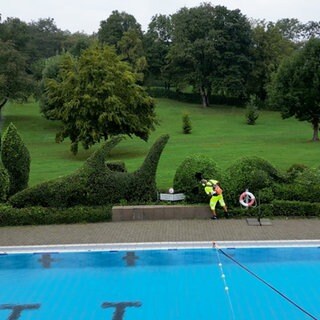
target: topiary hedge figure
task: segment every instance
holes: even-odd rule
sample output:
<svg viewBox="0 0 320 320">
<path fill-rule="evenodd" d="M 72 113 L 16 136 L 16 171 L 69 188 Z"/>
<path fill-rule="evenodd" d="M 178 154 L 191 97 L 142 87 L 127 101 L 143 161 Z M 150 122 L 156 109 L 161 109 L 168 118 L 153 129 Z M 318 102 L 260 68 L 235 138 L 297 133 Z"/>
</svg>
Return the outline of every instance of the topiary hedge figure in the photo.
<svg viewBox="0 0 320 320">
<path fill-rule="evenodd" d="M 8 195 L 12 195 L 28 187 L 29 176 L 30 170 L 30 156 L 29 152 L 17 130 L 15 126 L 11 122 L 4 134 L 2 138 L 1 154 L 2 162 L 4 166 L 7 170 L 9 175 L 10 182 L 9 191 Z"/>
<path fill-rule="evenodd" d="M 303 164 L 293 164 L 287 169 L 286 174 L 286 180 L 289 182 L 293 182 L 297 177 L 303 173 L 303 171 L 307 170 L 308 168 L 309 167 Z"/>
<path fill-rule="evenodd" d="M 276 193 L 277 199 L 292 201 L 315 202 L 319 202 L 320 196 L 320 167 L 316 168 L 304 168 L 297 173 L 295 178 L 287 184 L 280 184 L 276 186 Z"/>
<path fill-rule="evenodd" d="M 121 137 L 115 137 L 108 141 L 99 149 L 91 155 L 83 165 L 74 173 L 64 177 L 39 184 L 18 193 L 9 199 L 13 207 L 41 206 L 48 207 L 69 207 L 77 205 L 101 205 L 119 203 L 123 198 L 130 202 L 137 201 L 153 201 L 157 199 L 156 176 L 156 172 L 160 156 L 169 138 L 167 134 L 157 140 L 151 148 L 141 167 L 133 173 L 130 173 L 110 170 L 105 163 L 105 158 L 112 148 L 121 141 Z"/>
<path fill-rule="evenodd" d="M 106 162 L 105 164 L 107 168 L 108 168 L 112 171 L 123 172 L 127 172 L 127 170 L 124 162 Z"/>
<path fill-rule="evenodd" d="M 245 157 L 239 160 L 230 166 L 227 170 L 227 172 L 230 178 L 229 185 L 229 196 L 232 201 L 233 202 L 229 204 L 238 205 L 239 195 L 247 189 L 251 192 L 255 194 L 260 190 L 271 187 L 275 182 L 282 182 L 283 178 L 276 168 L 272 166 L 269 162 L 261 158 L 253 156 L 254 157 Z"/>
<path fill-rule="evenodd" d="M 177 169 L 174 177 L 173 186 L 174 190 L 184 193 L 186 197 L 186 201 L 190 203 L 201 203 L 208 202 L 208 197 L 205 193 L 201 184 L 200 183 L 201 178 L 214 179 L 221 181 L 222 179 L 222 175 L 219 169 L 214 161 L 210 158 L 205 155 L 199 154 L 195 154 L 187 157 L 180 165 Z"/>
<path fill-rule="evenodd" d="M 4 202 L 7 200 L 7 196 L 9 192 L 10 180 L 9 175 L 6 169 L 1 165 L 0 166 L 0 202 Z"/>
</svg>

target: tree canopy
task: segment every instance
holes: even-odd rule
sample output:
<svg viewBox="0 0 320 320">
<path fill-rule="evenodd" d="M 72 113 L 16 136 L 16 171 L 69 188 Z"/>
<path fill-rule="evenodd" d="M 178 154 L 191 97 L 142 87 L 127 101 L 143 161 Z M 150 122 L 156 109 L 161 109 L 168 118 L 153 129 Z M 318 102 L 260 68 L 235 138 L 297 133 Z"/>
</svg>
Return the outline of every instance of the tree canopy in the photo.
<svg viewBox="0 0 320 320">
<path fill-rule="evenodd" d="M 253 45 L 251 53 L 252 57 L 252 69 L 248 83 L 248 90 L 251 94 L 255 94 L 261 101 L 265 101 L 267 94 L 267 86 L 270 82 L 272 73 L 276 71 L 279 65 L 284 58 L 290 56 L 294 49 L 294 44 L 283 35 L 283 31 L 276 25 L 272 23 L 267 23 L 264 21 L 259 21 L 253 28 Z"/>
<path fill-rule="evenodd" d="M 120 12 L 117 10 L 111 12 L 111 15 L 107 19 L 100 22 L 100 27 L 98 33 L 98 38 L 100 43 L 116 46 L 123 36 L 125 32 L 128 32 L 129 30 L 133 30 L 142 35 L 141 29 L 141 25 L 137 22 L 134 16 L 129 14 L 125 12 Z"/>
<path fill-rule="evenodd" d="M 72 34 L 67 30 L 62 32 L 51 17 L 28 23 L 22 21 L 18 18 L 8 18 L 2 21 L 0 15 L 0 58 L 2 66 L 0 68 L 0 104 L 4 105 L 7 100 L 18 102 L 23 101 L 30 96 L 37 98 L 39 94 L 38 84 L 42 77 L 42 73 L 47 64 L 45 60 L 68 51 L 72 56 L 77 57 L 95 41 L 114 47 L 121 60 L 129 63 L 133 72 L 138 75 L 139 84 L 151 87 L 160 87 L 164 95 L 171 96 L 173 86 L 178 92 L 187 89 L 201 95 L 204 107 L 210 104 L 209 96 L 219 96 L 224 100 L 242 102 L 253 94 L 258 96 L 261 101 L 266 102 L 266 88 L 270 82 L 272 73 L 276 71 L 283 58 L 289 56 L 293 51 L 301 49 L 309 38 L 320 36 L 320 22 L 312 21 L 303 23 L 296 19 L 282 19 L 275 22 L 267 22 L 263 20 L 249 20 L 238 10 L 229 10 L 223 6 L 214 6 L 209 3 L 203 3 L 196 7 L 182 8 L 174 14 L 169 16 L 158 14 L 153 16 L 145 34 L 133 15 L 115 10 L 106 19 L 101 21 L 99 31 L 89 36 L 83 33 Z M 8 63 L 10 57 L 15 57 Z"/>
<path fill-rule="evenodd" d="M 294 117 L 301 121 L 307 121 L 311 123 L 313 128 L 313 134 L 312 141 L 319 141 L 318 131 L 319 133 L 320 107 L 320 39 L 313 38 L 308 41 L 305 46 L 283 62 L 274 76 L 273 80 L 269 88 L 269 96 L 270 102 L 276 110 L 281 110 L 282 118 Z"/>
<path fill-rule="evenodd" d="M 33 88 L 31 76 L 27 72 L 27 65 L 25 56 L 15 49 L 14 44 L 10 41 L 5 42 L 0 40 L 0 110 L 8 100 L 13 100 L 19 102 L 25 102 L 29 96 Z"/>
<path fill-rule="evenodd" d="M 134 135 L 144 140 L 148 139 L 150 133 L 157 123 L 153 99 L 147 95 L 144 89 L 136 83 L 137 77 L 128 64 L 120 60 L 113 48 L 106 46 L 93 45 L 82 52 L 78 59 L 66 53 L 61 60 L 58 75 L 54 70 L 47 75 L 53 75 L 44 79 L 44 86 L 43 101 L 50 106 L 46 110 L 50 109 L 50 118 L 61 121 L 63 125 L 61 131 L 57 133 L 56 139 L 59 143 L 69 136 L 72 144 L 71 149 L 76 154 L 80 142 L 86 149 L 103 139 L 107 140 L 111 136 L 122 134 Z"/>
<path fill-rule="evenodd" d="M 166 61 L 170 46 L 172 42 L 172 24 L 170 16 L 162 15 L 155 15 L 149 25 L 147 33 L 144 36 L 144 42 L 146 54 L 148 65 L 148 77 L 166 81 L 165 73 L 164 71 L 167 61 Z"/>
<path fill-rule="evenodd" d="M 251 45 L 251 30 L 250 25 L 245 16 L 241 14 L 239 10 L 229 10 L 225 7 L 221 6 L 214 6 L 204 3 L 198 7 L 190 8 L 183 8 L 177 13 L 172 16 L 173 26 L 173 43 L 170 49 L 169 56 L 172 68 L 174 68 L 179 80 L 195 87 L 197 91 L 201 93 L 204 107 L 209 105 L 209 95 L 213 90 L 218 94 L 236 97 L 242 96 L 245 92 L 246 80 L 250 69 L 249 49 Z"/>
</svg>

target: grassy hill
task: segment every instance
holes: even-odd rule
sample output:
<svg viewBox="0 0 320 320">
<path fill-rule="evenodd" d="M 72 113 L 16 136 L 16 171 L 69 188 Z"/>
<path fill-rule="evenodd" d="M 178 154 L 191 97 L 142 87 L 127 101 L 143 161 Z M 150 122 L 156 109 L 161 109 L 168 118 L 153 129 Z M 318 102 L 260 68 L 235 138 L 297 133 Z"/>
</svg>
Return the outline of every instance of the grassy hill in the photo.
<svg viewBox="0 0 320 320">
<path fill-rule="evenodd" d="M 312 134 L 312 129 L 310 124 L 292 119 L 282 120 L 279 112 L 261 111 L 256 125 L 250 126 L 245 123 L 244 109 L 226 106 L 214 106 L 205 109 L 198 105 L 183 103 L 165 99 L 158 99 L 156 111 L 160 120 L 160 124 L 147 143 L 137 138 L 128 138 L 122 142 L 113 150 L 110 160 L 115 161 L 124 161 L 128 170 L 131 171 L 140 166 L 148 150 L 156 138 L 163 134 L 170 134 L 170 139 L 161 157 L 158 170 L 157 181 L 159 189 L 166 189 L 171 186 L 176 169 L 187 156 L 194 154 L 205 154 L 215 160 L 220 167 L 224 169 L 241 157 L 256 155 L 269 161 L 277 168 L 285 170 L 295 163 L 300 163 L 312 167 L 319 166 L 320 150 L 320 143 L 311 142 Z M 55 136 L 59 123 L 46 120 L 40 114 L 37 102 L 22 105 L 14 104 L 7 104 L 3 110 L 2 119 L 2 132 L 11 121 L 16 126 L 31 154 L 31 162 L 30 185 L 68 174 L 78 168 L 97 146 L 89 150 L 80 149 L 77 157 L 71 154 L 69 140 L 59 144 L 55 143 Z M 192 133 L 187 135 L 182 133 L 182 117 L 184 113 L 188 113 L 192 124 Z"/>
</svg>

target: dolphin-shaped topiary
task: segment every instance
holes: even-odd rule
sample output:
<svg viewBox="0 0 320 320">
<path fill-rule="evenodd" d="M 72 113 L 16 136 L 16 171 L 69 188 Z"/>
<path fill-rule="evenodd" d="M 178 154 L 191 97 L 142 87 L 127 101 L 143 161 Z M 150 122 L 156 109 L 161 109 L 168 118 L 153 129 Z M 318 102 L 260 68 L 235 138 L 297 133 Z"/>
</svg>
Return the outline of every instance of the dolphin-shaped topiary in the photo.
<svg viewBox="0 0 320 320">
<path fill-rule="evenodd" d="M 111 171 L 105 164 L 106 157 L 113 147 L 121 141 L 121 137 L 115 137 L 109 140 L 99 149 L 92 154 L 78 170 L 67 176 L 41 183 L 17 193 L 9 199 L 10 203 L 15 207 L 39 206 L 50 207 L 68 207 L 76 205 L 102 205 L 119 203 L 123 198 L 130 202 L 139 202 L 153 201 L 157 199 L 156 176 L 157 166 L 162 152 L 169 138 L 169 135 L 163 135 L 154 143 L 140 168 L 133 173 Z"/>
</svg>

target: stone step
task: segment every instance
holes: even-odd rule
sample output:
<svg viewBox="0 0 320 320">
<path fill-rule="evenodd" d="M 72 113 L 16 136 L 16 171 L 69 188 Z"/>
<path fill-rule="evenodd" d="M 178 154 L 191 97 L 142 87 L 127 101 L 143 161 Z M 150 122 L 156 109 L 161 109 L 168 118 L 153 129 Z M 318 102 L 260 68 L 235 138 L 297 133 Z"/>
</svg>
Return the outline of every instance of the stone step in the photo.
<svg viewBox="0 0 320 320">
<path fill-rule="evenodd" d="M 206 219 L 211 216 L 211 212 L 209 206 L 170 205 L 139 205 L 135 206 L 114 206 L 112 209 L 112 221 L 149 220 L 158 220 L 181 219 Z"/>
</svg>

